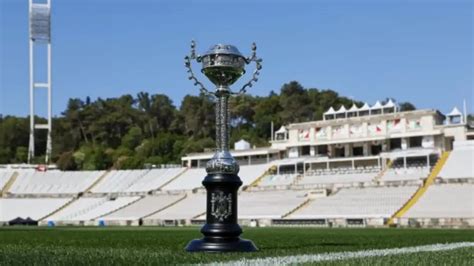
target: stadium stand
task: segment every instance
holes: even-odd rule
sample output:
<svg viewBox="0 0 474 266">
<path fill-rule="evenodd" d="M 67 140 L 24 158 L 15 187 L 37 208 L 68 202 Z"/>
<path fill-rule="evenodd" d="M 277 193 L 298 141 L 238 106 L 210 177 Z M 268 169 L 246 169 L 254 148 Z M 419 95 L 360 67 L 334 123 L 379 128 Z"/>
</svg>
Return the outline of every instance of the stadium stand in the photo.
<svg viewBox="0 0 474 266">
<path fill-rule="evenodd" d="M 115 170 L 109 172 L 98 184 L 91 189 L 91 192 L 96 193 L 108 193 L 121 192 L 130 187 L 134 184 L 148 172 L 148 170 Z"/>
<path fill-rule="evenodd" d="M 105 220 L 136 220 L 142 218 L 160 210 L 164 209 L 182 199 L 185 198 L 185 194 L 177 194 L 173 195 L 169 194 L 160 195 L 148 196 L 141 199 L 124 208 L 98 219 Z"/>
<path fill-rule="evenodd" d="M 162 190 L 190 190 L 195 188 L 202 187 L 201 183 L 205 176 L 206 176 L 206 172 L 204 168 L 198 168 L 196 169 L 189 169 L 187 170 L 176 179 L 171 182 L 163 187 Z"/>
<path fill-rule="evenodd" d="M 251 192 L 244 192 L 240 193 L 238 202 L 239 212 L 239 219 L 278 219 L 296 208 L 306 200 L 305 192 L 299 191 L 284 190 L 282 191 L 273 191 Z"/>
<path fill-rule="evenodd" d="M 67 203 L 69 201 L 73 198 L 0 198 L 0 221 L 5 222 L 9 221 L 18 217 L 25 218 L 29 217 L 35 220 L 41 219 Z"/>
<path fill-rule="evenodd" d="M 404 186 L 402 187 L 379 187 L 357 188 L 343 188 L 334 194 L 324 198 L 320 198 L 316 199 L 304 207 L 287 217 L 292 219 L 341 218 L 388 218 L 403 205 L 407 199 L 417 190 L 417 186 Z"/>
<path fill-rule="evenodd" d="M 282 186 L 289 185 L 293 183 L 297 175 L 293 174 L 281 174 L 279 175 L 268 175 L 264 176 L 258 184 L 258 186 L 263 186 L 261 187 L 270 186 Z"/>
<path fill-rule="evenodd" d="M 429 167 L 417 166 L 418 167 L 396 168 L 392 168 L 388 169 L 384 175 L 383 175 L 381 180 L 384 181 L 396 181 L 415 180 L 419 180 L 428 176 L 430 172 L 430 168 Z"/>
<path fill-rule="evenodd" d="M 444 179 L 459 178 L 474 178 L 474 146 L 470 145 L 472 146 L 458 147 L 451 152 L 450 156 L 447 161 L 446 164 L 440 173 L 439 176 Z"/>
<path fill-rule="evenodd" d="M 206 193 L 187 193 L 186 198 L 178 202 L 172 206 L 156 213 L 145 218 L 145 220 L 186 220 L 191 219 L 205 212 L 206 208 L 205 203 Z"/>
<path fill-rule="evenodd" d="M 371 182 L 374 178 L 381 170 L 379 167 L 373 166 L 374 167 L 355 168 L 357 169 L 348 168 L 326 169 L 320 169 L 306 172 L 302 179 L 298 180 L 297 184 L 303 185 L 312 184 L 333 184 L 348 183 L 367 182 Z"/>
<path fill-rule="evenodd" d="M 240 170 L 238 174 L 243 183 L 243 187 L 249 185 L 258 178 L 265 174 L 271 165 L 272 164 L 257 164 L 255 165 L 248 165 L 240 166 Z"/>
<path fill-rule="evenodd" d="M 187 170 L 176 179 L 171 182 L 163 187 L 162 190 L 193 190 L 191 189 L 202 187 L 202 182 L 204 178 L 207 174 L 204 168 L 193 168 Z M 256 179 L 261 176 L 266 172 L 269 167 L 269 164 L 260 164 L 256 165 L 251 165 L 241 166 L 238 174 L 242 181 L 244 186 L 249 185 Z"/>
<path fill-rule="evenodd" d="M 158 189 L 182 173 L 187 169 L 185 168 L 165 168 L 163 169 L 153 169 L 148 172 L 140 178 L 135 181 L 132 185 L 124 190 L 126 192 L 145 192 Z"/>
<path fill-rule="evenodd" d="M 80 198 L 62 210 L 58 212 L 47 218 L 48 221 L 88 221 L 104 215 L 106 215 L 141 198 L 136 196 L 134 197 L 119 197 L 115 199 L 111 199 L 106 197 L 96 198 Z"/>
<path fill-rule="evenodd" d="M 85 190 L 99 177 L 105 172 L 103 171 L 83 171 L 79 172 L 67 171 L 64 172 L 58 171 L 36 172 L 34 171 L 19 171 L 19 174 L 9 190 L 10 193 L 15 194 L 76 194 Z"/>
<path fill-rule="evenodd" d="M 6 185 L 10 178 L 13 174 L 13 172 L 11 171 L 0 170 L 0 191 L 2 190 L 5 185 Z"/>
<path fill-rule="evenodd" d="M 409 218 L 474 218 L 474 184 L 437 184 L 429 187 L 425 193 L 418 201 L 418 202 L 405 213 L 404 217 Z"/>
</svg>

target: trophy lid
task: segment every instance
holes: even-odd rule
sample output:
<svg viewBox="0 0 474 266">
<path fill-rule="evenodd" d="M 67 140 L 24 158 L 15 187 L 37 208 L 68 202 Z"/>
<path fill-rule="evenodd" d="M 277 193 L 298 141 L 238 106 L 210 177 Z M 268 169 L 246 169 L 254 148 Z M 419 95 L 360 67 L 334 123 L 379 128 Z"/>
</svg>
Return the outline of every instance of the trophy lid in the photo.
<svg viewBox="0 0 474 266">
<path fill-rule="evenodd" d="M 217 44 L 213 46 L 202 56 L 205 56 L 215 54 L 224 54 L 233 55 L 241 57 L 244 57 L 236 47 L 232 45 L 226 44 Z"/>
</svg>

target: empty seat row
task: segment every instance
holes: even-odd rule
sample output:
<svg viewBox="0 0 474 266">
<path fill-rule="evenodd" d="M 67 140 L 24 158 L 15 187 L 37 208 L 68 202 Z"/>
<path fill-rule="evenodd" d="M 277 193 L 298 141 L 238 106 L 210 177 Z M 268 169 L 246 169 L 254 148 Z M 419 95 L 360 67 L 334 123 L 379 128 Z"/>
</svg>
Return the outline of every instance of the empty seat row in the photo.
<svg viewBox="0 0 474 266">
<path fill-rule="evenodd" d="M 437 185 L 435 184 L 430 186 L 424 194 L 413 207 L 408 210 L 404 217 L 411 218 L 474 218 L 474 184 L 447 184 Z"/>
<path fill-rule="evenodd" d="M 409 199 L 418 188 L 417 186 L 406 186 L 402 187 L 380 187 L 358 188 L 345 188 L 332 195 L 322 198 L 315 199 L 311 203 L 300 209 L 288 217 L 292 219 L 345 218 L 389 218 Z"/>
<path fill-rule="evenodd" d="M 31 171 L 18 171 L 18 175 L 15 181 L 9 190 L 10 193 L 15 194 L 59 194 L 63 193 L 68 194 L 76 194 L 85 190 L 93 184 L 99 177 L 105 173 L 105 171 L 49 171 L 45 172 Z"/>
</svg>

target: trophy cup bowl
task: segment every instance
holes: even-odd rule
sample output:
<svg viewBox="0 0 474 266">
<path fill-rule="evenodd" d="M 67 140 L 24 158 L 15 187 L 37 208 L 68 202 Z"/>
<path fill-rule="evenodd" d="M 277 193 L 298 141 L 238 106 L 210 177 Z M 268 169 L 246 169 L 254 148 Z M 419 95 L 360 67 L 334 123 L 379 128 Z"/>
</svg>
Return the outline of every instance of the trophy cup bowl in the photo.
<svg viewBox="0 0 474 266">
<path fill-rule="evenodd" d="M 246 59 L 234 45 L 218 44 L 213 46 L 201 57 L 202 63 L 202 73 L 214 84 L 219 87 L 227 87 L 236 82 L 239 78 L 245 74 Z"/>
</svg>

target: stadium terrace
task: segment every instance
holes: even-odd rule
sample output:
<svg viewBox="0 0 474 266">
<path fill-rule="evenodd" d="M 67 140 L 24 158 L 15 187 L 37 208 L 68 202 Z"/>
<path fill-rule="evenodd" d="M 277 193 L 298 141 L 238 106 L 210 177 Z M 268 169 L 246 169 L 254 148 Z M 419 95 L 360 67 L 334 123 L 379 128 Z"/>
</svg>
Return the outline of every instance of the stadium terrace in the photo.
<svg viewBox="0 0 474 266">
<path fill-rule="evenodd" d="M 272 132 L 271 146 L 266 148 L 253 148 L 244 140 L 237 142 L 232 152 L 241 167 L 239 174 L 244 184 L 239 193 L 239 219 L 241 224 L 253 226 L 307 226 L 330 227 L 363 226 L 381 226 L 474 227 L 473 193 L 474 185 L 474 129 L 466 123 L 465 115 L 456 108 L 446 115 L 434 110 L 420 110 L 400 112 L 395 104 L 390 101 L 383 105 L 379 102 L 372 106 L 330 109 L 324 115 L 323 120 L 303 123 L 290 124 Z M 52 170 L 44 171 L 25 169 L 11 165 L 0 170 L 0 223 L 4 225 L 27 223 L 52 226 L 61 225 L 197 225 L 205 222 L 205 192 L 201 182 L 206 173 L 204 166 L 213 155 L 209 153 L 189 154 L 182 158 L 182 165 L 167 168 L 136 170 L 84 171 L 73 172 Z"/>
</svg>

